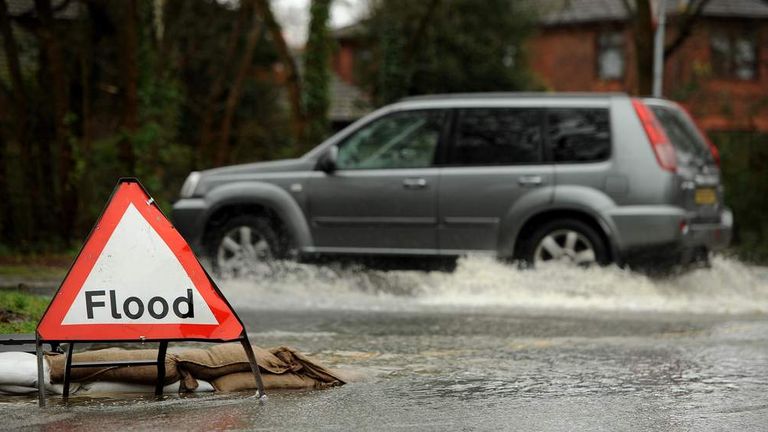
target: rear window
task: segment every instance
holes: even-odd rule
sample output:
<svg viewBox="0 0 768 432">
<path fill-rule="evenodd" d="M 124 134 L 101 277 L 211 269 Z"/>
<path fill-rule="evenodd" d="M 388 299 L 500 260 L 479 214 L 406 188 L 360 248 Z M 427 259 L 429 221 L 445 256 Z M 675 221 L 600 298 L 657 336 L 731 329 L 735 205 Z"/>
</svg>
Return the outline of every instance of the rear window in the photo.
<svg viewBox="0 0 768 432">
<path fill-rule="evenodd" d="M 676 109 L 662 106 L 648 105 L 664 129 L 669 139 L 675 148 L 678 155 L 683 161 L 687 160 L 712 162 L 711 152 L 697 130 L 695 125 Z"/>
<path fill-rule="evenodd" d="M 543 154 L 541 127 L 542 110 L 533 109 L 500 108 L 460 109 L 456 130 L 455 140 L 449 156 L 449 165 L 517 165 L 541 163 Z"/>
<path fill-rule="evenodd" d="M 547 134 L 554 161 L 559 163 L 568 162 L 592 162 L 606 160 L 610 156 L 611 148 L 611 140 L 609 114 L 608 109 L 577 108 L 549 109 L 547 121 Z"/>
</svg>

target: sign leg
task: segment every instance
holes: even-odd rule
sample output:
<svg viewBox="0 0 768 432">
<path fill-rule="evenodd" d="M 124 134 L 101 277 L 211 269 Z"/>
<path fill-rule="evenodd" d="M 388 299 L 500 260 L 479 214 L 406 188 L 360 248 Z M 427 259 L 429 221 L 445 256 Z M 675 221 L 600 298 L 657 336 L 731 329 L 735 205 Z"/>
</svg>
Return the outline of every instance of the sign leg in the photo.
<svg viewBox="0 0 768 432">
<path fill-rule="evenodd" d="M 254 375 L 257 385 L 259 397 L 262 401 L 266 400 L 266 394 L 264 388 L 263 382 L 259 368 L 253 350 L 247 337 L 248 336 L 244 334 L 240 340 L 250 364 L 251 369 Z"/>
<path fill-rule="evenodd" d="M 166 372 L 165 365 L 165 361 L 168 342 L 166 341 L 161 341 L 159 347 L 158 351 L 157 364 L 157 379 L 155 391 L 155 395 L 159 397 L 163 395 L 164 381 Z"/>
<path fill-rule="evenodd" d="M 62 395 L 65 400 L 69 397 L 70 380 L 72 363 L 75 342 L 70 342 L 66 353 L 65 370 L 63 386 L 63 391 Z"/>
<path fill-rule="evenodd" d="M 36 348 L 37 366 L 38 372 L 37 376 L 38 392 L 38 401 L 40 407 L 45 407 L 46 404 L 44 368 L 44 361 L 43 357 L 42 344 L 39 338 L 39 334 L 36 333 Z"/>
</svg>

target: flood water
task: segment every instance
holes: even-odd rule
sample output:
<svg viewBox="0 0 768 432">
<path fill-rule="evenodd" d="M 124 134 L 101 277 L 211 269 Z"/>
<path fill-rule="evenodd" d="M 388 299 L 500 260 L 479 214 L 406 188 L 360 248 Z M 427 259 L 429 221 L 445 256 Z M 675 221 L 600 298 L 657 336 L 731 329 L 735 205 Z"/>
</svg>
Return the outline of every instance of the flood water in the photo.
<svg viewBox="0 0 768 432">
<path fill-rule="evenodd" d="M 139 396 L 88 398 L 74 396 L 66 407 L 53 395 L 50 407 L 39 411 L 33 398 L 0 398 L 0 419 L 5 428 L 63 430 L 362 430 L 765 430 L 768 412 L 768 271 L 723 258 L 715 259 L 712 267 L 658 280 L 615 268 L 582 270 L 553 267 L 526 272 L 481 256 L 461 260 L 455 272 L 375 271 L 357 268 L 287 264 L 271 279 L 226 281 L 221 287 L 249 329 L 252 342 L 262 346 L 290 345 L 349 375 L 351 384 L 330 390 L 301 392 L 273 392 L 264 406 L 249 394 L 169 395 L 162 402 Z"/>
</svg>

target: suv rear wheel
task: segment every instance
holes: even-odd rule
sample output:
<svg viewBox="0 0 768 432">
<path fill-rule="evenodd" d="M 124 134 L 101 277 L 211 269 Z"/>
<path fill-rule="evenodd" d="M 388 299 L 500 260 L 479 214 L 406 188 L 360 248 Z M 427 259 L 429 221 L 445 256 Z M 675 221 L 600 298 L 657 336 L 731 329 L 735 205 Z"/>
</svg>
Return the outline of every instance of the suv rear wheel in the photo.
<svg viewBox="0 0 768 432">
<path fill-rule="evenodd" d="M 601 236 L 589 225 L 574 219 L 562 219 L 545 223 L 536 230 L 525 247 L 523 253 L 523 258 L 526 262 L 535 266 L 543 263 L 558 262 L 584 267 L 595 265 L 606 265 L 610 261 L 607 248 Z"/>
<path fill-rule="evenodd" d="M 212 237 L 209 250 L 214 272 L 222 278 L 227 278 L 261 276 L 272 273 L 277 259 L 281 258 L 284 252 L 280 238 L 267 217 L 245 215 L 232 218 L 218 228 Z"/>
</svg>

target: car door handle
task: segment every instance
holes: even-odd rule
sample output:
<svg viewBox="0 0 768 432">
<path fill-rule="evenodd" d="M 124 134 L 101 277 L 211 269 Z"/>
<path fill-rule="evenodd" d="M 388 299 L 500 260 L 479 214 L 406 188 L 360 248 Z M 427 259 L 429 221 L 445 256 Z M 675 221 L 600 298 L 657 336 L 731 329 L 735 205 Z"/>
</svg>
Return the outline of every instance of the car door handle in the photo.
<svg viewBox="0 0 768 432">
<path fill-rule="evenodd" d="M 518 179 L 518 183 L 520 186 L 529 187 L 538 186 L 543 183 L 543 178 L 538 175 L 532 175 L 528 176 L 520 176 Z"/>
<path fill-rule="evenodd" d="M 403 187 L 406 189 L 422 189 L 426 188 L 427 184 L 428 184 L 426 178 L 407 178 L 403 180 Z"/>
</svg>

